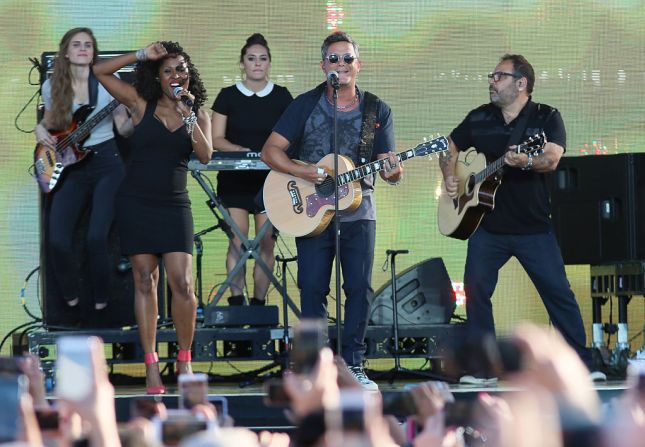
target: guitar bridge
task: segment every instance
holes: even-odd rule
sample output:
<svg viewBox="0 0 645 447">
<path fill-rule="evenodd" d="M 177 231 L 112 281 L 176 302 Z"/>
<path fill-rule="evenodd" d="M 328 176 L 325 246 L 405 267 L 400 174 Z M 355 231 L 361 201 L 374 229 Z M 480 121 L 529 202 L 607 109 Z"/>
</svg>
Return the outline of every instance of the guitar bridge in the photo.
<svg viewBox="0 0 645 447">
<path fill-rule="evenodd" d="M 295 181 L 292 180 L 287 183 L 287 188 L 289 195 L 291 199 L 291 203 L 293 211 L 297 214 L 301 214 L 303 211 L 303 204 L 300 192 Z"/>
</svg>

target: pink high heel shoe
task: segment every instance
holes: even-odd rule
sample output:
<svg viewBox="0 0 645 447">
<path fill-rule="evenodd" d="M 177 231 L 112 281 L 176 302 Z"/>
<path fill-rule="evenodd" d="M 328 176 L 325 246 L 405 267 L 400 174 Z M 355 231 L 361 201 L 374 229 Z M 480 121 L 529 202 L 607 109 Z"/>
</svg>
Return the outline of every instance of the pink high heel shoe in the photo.
<svg viewBox="0 0 645 447">
<path fill-rule="evenodd" d="M 159 358 L 157 352 L 153 352 L 149 353 L 144 353 L 144 364 L 146 365 L 159 364 Z M 151 395 L 162 394 L 166 394 L 166 387 L 162 385 L 160 386 L 145 387 L 146 394 Z"/>
</svg>

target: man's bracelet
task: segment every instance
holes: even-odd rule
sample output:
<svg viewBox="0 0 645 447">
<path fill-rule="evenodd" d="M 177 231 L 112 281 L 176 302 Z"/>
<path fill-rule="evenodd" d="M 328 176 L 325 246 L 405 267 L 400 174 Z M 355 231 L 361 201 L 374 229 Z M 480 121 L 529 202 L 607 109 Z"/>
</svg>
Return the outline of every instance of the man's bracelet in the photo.
<svg viewBox="0 0 645 447">
<path fill-rule="evenodd" d="M 528 158 L 528 161 L 526 166 L 521 168 L 522 170 L 527 171 L 532 169 L 533 165 L 533 158 L 531 154 L 527 154 Z"/>
</svg>

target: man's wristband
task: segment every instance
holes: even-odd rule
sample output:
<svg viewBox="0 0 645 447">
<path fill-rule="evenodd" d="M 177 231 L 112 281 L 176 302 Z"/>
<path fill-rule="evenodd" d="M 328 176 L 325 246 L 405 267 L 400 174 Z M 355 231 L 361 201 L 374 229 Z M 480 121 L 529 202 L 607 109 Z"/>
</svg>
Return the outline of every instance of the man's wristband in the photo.
<svg viewBox="0 0 645 447">
<path fill-rule="evenodd" d="M 528 154 L 527 153 L 528 159 L 527 166 L 520 168 L 525 171 L 532 170 L 533 164 L 533 159 L 532 155 Z"/>
</svg>

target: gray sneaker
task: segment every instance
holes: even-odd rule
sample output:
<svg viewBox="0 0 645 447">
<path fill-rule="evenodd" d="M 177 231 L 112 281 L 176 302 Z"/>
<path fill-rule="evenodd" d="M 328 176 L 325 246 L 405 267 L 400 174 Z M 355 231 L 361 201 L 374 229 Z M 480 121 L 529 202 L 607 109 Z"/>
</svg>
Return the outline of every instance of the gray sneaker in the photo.
<svg viewBox="0 0 645 447">
<path fill-rule="evenodd" d="M 362 366 L 348 366 L 349 371 L 354 377 L 362 386 L 365 390 L 372 391 L 378 391 L 378 385 L 367 377 Z"/>
<path fill-rule="evenodd" d="M 496 385 L 498 381 L 497 377 L 489 378 L 484 378 L 476 377 L 472 375 L 466 375 L 461 377 L 460 378 L 459 383 L 469 385 L 478 385 L 487 386 Z"/>
<path fill-rule="evenodd" d="M 596 371 L 598 370 L 590 372 L 589 376 L 593 382 L 603 382 L 607 381 L 607 376 L 601 371 Z"/>
</svg>

